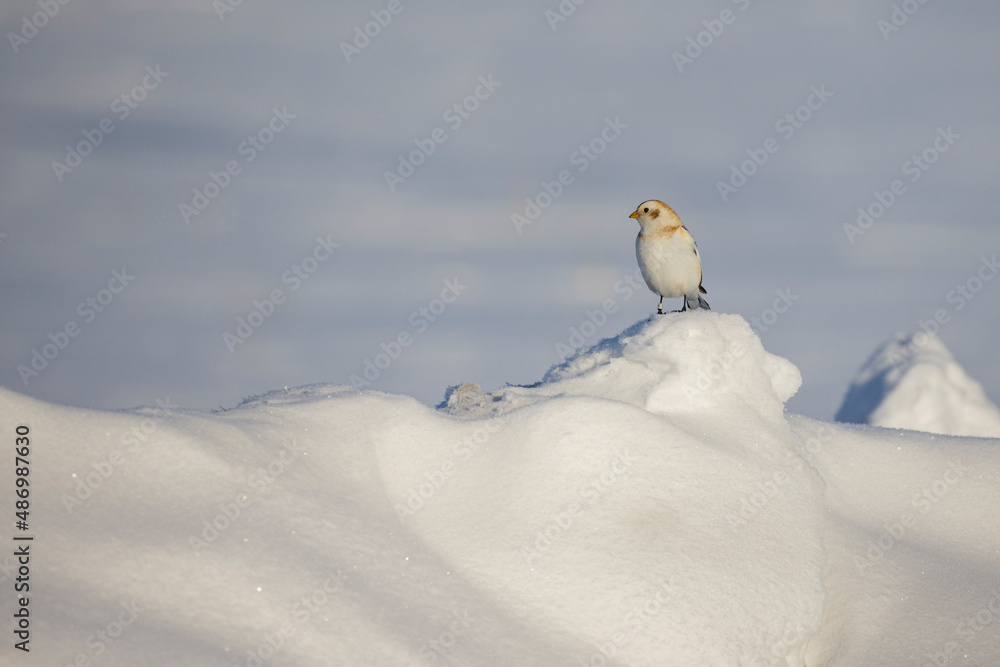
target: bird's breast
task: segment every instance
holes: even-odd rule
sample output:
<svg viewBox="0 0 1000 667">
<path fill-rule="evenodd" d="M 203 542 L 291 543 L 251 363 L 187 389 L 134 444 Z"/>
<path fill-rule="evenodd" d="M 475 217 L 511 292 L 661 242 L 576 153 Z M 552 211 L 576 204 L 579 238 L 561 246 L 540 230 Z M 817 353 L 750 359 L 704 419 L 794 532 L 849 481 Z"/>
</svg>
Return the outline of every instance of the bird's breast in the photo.
<svg viewBox="0 0 1000 667">
<path fill-rule="evenodd" d="M 673 297 L 695 293 L 701 281 L 701 264 L 693 239 L 690 234 L 676 233 L 669 236 L 641 234 L 637 237 L 636 246 L 637 260 L 644 279 L 651 290 L 667 297 Z"/>
</svg>

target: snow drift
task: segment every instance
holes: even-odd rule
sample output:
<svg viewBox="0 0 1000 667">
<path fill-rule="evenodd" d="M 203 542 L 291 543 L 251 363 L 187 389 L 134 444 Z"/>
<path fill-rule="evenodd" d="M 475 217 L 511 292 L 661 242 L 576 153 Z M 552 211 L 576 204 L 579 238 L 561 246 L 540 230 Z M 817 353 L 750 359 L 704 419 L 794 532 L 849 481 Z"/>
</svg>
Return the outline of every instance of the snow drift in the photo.
<svg viewBox="0 0 1000 667">
<path fill-rule="evenodd" d="M 882 344 L 857 373 L 836 416 L 837 421 L 916 430 L 952 435 L 1000 437 L 1000 410 L 987 397 L 980 384 L 968 375 L 939 338 L 922 333 L 907 336 L 900 334 Z"/>
<path fill-rule="evenodd" d="M 32 503 L 31 664 L 172 665 L 759 665 L 936 665 L 961 656 L 973 665 L 1000 661 L 1000 517 L 1000 442 L 835 425 L 784 414 L 784 404 L 802 382 L 794 364 L 768 353 L 742 317 L 712 313 L 683 313 L 643 322 L 555 367 L 537 385 L 486 392 L 469 383 L 452 389 L 437 411 L 402 396 L 325 385 L 275 392 L 214 415 L 160 407 L 104 412 L 53 406 L 0 389 L 0 425 L 12 440 L 17 424 L 30 427 Z M 0 650 L 8 663 L 15 653 L 10 640 Z M 13 559 L 6 557 L 2 575 L 12 578 Z"/>
</svg>

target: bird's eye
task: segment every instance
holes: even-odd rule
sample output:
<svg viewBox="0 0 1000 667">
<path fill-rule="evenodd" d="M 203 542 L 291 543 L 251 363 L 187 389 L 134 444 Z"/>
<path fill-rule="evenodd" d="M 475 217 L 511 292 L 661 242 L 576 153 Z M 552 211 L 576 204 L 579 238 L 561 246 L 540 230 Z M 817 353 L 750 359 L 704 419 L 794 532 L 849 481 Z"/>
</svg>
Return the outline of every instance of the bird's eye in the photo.
<svg viewBox="0 0 1000 667">
<path fill-rule="evenodd" d="M 645 213 L 648 213 L 649 212 L 649 208 L 647 207 L 645 207 L 644 210 Z"/>
</svg>

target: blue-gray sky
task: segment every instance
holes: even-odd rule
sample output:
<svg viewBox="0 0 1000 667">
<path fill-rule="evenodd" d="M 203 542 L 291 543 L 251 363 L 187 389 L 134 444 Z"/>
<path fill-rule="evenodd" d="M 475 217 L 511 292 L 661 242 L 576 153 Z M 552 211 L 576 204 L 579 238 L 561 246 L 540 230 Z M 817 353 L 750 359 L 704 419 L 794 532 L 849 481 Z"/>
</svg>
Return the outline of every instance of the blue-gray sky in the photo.
<svg viewBox="0 0 1000 667">
<path fill-rule="evenodd" d="M 764 346 L 800 366 L 805 383 L 788 407 L 817 418 L 832 418 L 855 370 L 883 339 L 939 316 L 941 338 L 994 399 L 1000 398 L 1000 284 L 989 261 L 1000 249 L 998 205 L 1000 6 L 991 1 L 931 2 L 587 2 L 431 3 L 424 0 L 275 3 L 219 0 L 54 2 L 16 0 L 0 8 L 0 143 L 0 384 L 32 396 L 70 405 L 116 408 L 169 400 L 186 407 L 212 409 L 267 390 L 312 383 L 344 383 L 380 362 L 370 386 L 436 403 L 447 386 L 470 380 L 488 387 L 537 381 L 579 329 L 594 343 L 654 311 L 657 298 L 624 282 L 635 271 L 633 209 L 644 199 L 659 198 L 673 205 L 698 240 L 712 309 L 761 319 Z M 861 207 L 876 213 L 862 234 L 845 234 Z M 547 207 L 518 230 L 511 216 L 531 214 L 526 197 Z"/>
</svg>

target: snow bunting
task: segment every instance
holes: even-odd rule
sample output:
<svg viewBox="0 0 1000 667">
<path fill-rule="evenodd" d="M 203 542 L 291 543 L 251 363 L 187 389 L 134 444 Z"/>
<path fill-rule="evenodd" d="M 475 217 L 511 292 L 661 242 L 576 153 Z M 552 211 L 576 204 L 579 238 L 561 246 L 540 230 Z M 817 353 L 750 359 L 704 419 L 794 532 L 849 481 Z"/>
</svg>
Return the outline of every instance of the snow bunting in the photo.
<svg viewBox="0 0 1000 667">
<path fill-rule="evenodd" d="M 629 217 L 637 219 L 641 227 L 636 240 L 636 255 L 642 275 L 649 289 L 660 296 L 657 314 L 663 314 L 662 302 L 664 298 L 684 297 L 684 305 L 680 312 L 699 308 L 710 309 L 709 305 L 699 294 L 708 292 L 701 286 L 702 276 L 700 257 L 695 240 L 672 208 L 660 200 L 649 200 L 641 204 Z"/>
</svg>

